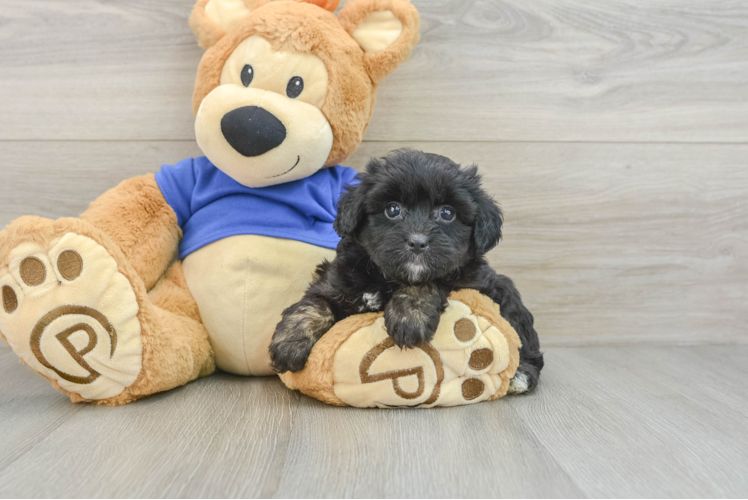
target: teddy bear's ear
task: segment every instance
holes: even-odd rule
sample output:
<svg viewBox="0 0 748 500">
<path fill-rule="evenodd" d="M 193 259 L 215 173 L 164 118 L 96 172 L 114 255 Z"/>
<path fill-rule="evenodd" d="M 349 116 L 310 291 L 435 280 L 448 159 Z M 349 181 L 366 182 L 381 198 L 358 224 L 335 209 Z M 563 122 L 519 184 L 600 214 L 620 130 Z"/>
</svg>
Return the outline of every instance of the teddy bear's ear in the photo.
<svg viewBox="0 0 748 500">
<path fill-rule="evenodd" d="M 396 69 L 399 65 L 407 60 L 412 50 L 419 40 L 420 19 L 417 9 L 407 0 L 350 0 L 339 14 L 340 23 L 364 50 L 366 68 L 372 80 L 377 83 Z"/>
<path fill-rule="evenodd" d="M 190 25 L 197 39 L 199 46 L 206 50 L 219 41 L 228 31 L 253 10 L 269 2 L 271 0 L 198 0 L 193 9 L 190 19 Z"/>
</svg>

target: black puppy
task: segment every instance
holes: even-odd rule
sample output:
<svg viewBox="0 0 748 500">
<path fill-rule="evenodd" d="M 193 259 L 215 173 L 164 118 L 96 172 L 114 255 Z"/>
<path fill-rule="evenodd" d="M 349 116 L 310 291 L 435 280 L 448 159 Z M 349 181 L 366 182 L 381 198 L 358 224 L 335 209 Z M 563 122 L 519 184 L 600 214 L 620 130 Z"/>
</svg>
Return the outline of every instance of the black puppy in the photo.
<svg viewBox="0 0 748 500">
<path fill-rule="evenodd" d="M 536 387 L 543 362 L 537 334 L 533 327 L 533 317 L 523 304 L 519 293 L 510 279 L 497 274 L 487 265 L 484 254 L 497 245 L 501 237 L 502 214 L 495 202 L 482 190 L 476 165 L 463 169 L 446 157 L 409 150 L 397 150 L 383 158 L 370 161 L 360 183 L 341 196 L 334 228 L 342 238 L 334 262 L 324 262 L 318 267 L 314 281 L 301 301 L 285 310 L 272 340 L 270 351 L 274 369 L 279 372 L 298 371 L 303 368 L 315 342 L 337 322 L 354 314 L 384 310 L 386 330 L 397 346 L 411 348 L 432 339 L 451 291 L 464 288 L 474 289 L 488 296 L 500 305 L 501 314 L 515 328 L 521 339 L 520 366 L 510 386 L 510 392 L 528 392 Z"/>
</svg>

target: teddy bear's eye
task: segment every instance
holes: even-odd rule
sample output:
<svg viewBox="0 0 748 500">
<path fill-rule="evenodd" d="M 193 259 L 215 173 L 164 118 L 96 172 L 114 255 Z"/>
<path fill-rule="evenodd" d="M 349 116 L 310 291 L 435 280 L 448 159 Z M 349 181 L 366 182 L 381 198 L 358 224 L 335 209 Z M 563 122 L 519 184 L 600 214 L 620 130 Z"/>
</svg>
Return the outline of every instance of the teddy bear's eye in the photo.
<svg viewBox="0 0 748 500">
<path fill-rule="evenodd" d="M 254 71 L 252 66 L 248 64 L 243 67 L 240 75 L 242 83 L 247 88 L 251 83 L 254 77 Z"/>
<path fill-rule="evenodd" d="M 296 98 L 303 92 L 304 86 L 304 80 L 300 77 L 296 76 L 291 78 L 287 86 L 287 93 L 288 97 L 292 98 Z"/>
</svg>

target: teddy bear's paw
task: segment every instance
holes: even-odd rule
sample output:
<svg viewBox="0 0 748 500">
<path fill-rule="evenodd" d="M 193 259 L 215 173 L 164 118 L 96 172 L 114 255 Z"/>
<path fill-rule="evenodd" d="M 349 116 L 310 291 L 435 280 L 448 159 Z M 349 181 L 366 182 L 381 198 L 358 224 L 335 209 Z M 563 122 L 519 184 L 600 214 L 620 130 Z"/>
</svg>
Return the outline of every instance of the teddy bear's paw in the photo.
<svg viewBox="0 0 748 500">
<path fill-rule="evenodd" d="M 518 352 L 515 341 L 511 347 L 506 335 L 484 317 L 476 314 L 465 303 L 451 299 L 447 308 L 442 315 L 433 340 L 411 349 L 399 349 L 386 334 L 382 317 L 369 326 L 356 331 L 336 352 L 333 366 L 335 395 L 344 403 L 353 406 L 377 406 L 381 407 L 404 406 L 450 406 L 473 403 L 504 395 L 518 363 Z"/>
<path fill-rule="evenodd" d="M 108 252 L 91 238 L 68 232 L 47 246 L 29 241 L 21 243 L 10 251 L 7 268 L 0 272 L 0 331 L 16 354 L 32 369 L 56 383 L 65 390 L 89 400 L 100 400 L 118 395 L 135 381 L 141 370 L 142 356 L 141 326 L 138 317 L 139 307 L 133 288 Z"/>
</svg>

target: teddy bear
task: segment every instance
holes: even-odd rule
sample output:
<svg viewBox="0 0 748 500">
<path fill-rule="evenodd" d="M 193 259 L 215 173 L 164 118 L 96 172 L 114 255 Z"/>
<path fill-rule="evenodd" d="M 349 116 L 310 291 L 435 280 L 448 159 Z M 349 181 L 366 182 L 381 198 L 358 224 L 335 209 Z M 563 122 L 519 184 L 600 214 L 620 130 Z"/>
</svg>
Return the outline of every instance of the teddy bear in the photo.
<svg viewBox="0 0 748 500">
<path fill-rule="evenodd" d="M 373 114 L 378 84 L 409 57 L 419 38 L 419 14 L 408 0 L 352 0 L 335 16 L 338 0 L 198 0 L 189 21 L 204 54 L 198 68 L 193 99 L 196 141 L 205 156 L 163 166 L 160 172 L 126 180 L 94 201 L 80 217 L 51 220 L 38 217 L 20 217 L 0 233 L 0 333 L 22 361 L 73 401 L 114 407 L 185 384 L 219 370 L 241 375 L 272 375 L 268 345 L 283 310 L 301 298 L 318 263 L 333 257 L 339 239 L 333 229 L 337 201 L 345 187 L 355 182 L 355 170 L 338 165 L 357 149 Z M 487 298 L 465 293 L 451 300 L 438 345 L 395 354 L 376 315 L 364 315 L 340 326 L 315 350 L 305 371 L 282 377 L 289 386 L 333 404 L 363 406 L 459 404 L 503 395 L 517 364 L 518 339 Z M 347 351 L 353 365 L 334 364 L 335 353 Z M 435 359 L 451 351 L 456 368 Z M 482 348 L 482 359 L 471 366 L 469 359 Z M 397 369 L 376 373 L 379 364 Z M 439 402 L 439 393 L 457 395 Z M 463 388 L 444 389 L 451 381 Z M 410 366 L 426 362 L 430 369 Z M 475 390 L 482 375 L 480 395 Z"/>
</svg>

